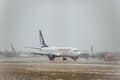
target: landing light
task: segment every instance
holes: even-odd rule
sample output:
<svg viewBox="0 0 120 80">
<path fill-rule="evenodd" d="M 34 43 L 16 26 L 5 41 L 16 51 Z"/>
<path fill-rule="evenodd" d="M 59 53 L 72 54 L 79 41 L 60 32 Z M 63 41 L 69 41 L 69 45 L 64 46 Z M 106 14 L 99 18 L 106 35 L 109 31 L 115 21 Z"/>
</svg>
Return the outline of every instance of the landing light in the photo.
<svg viewBox="0 0 120 80">
<path fill-rule="evenodd" d="M 58 56 L 61 54 L 57 53 L 57 57 Z"/>
</svg>

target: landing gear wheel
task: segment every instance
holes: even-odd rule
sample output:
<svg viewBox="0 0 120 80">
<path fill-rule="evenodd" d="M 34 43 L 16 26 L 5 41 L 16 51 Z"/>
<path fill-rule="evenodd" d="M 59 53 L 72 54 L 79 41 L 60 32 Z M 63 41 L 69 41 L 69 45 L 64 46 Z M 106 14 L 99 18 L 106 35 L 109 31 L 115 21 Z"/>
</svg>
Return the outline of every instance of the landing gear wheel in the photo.
<svg viewBox="0 0 120 80">
<path fill-rule="evenodd" d="M 71 58 L 75 60 L 73 61 L 76 61 L 78 57 L 72 57 Z"/>
<path fill-rule="evenodd" d="M 74 61 L 78 60 L 76 59 L 78 58 L 74 58 Z"/>
<path fill-rule="evenodd" d="M 68 59 L 65 57 L 63 57 L 63 61 L 66 61 Z"/>
</svg>

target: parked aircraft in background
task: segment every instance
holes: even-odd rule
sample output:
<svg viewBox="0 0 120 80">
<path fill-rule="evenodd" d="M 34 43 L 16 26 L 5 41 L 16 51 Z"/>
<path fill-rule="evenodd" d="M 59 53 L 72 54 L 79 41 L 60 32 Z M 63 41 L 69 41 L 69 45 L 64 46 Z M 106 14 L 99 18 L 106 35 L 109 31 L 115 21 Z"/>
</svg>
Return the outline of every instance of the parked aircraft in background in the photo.
<svg viewBox="0 0 120 80">
<path fill-rule="evenodd" d="M 34 52 L 31 54 L 38 55 L 45 55 L 51 60 L 53 60 L 57 57 L 63 57 L 63 60 L 67 60 L 67 57 L 71 57 L 70 58 L 75 60 L 76 61 L 78 57 L 79 57 L 81 53 L 79 49 L 71 47 L 51 47 L 46 44 L 43 37 L 41 30 L 39 32 L 40 37 L 40 41 L 41 47 L 39 48 L 32 47 L 28 47 L 28 48 L 37 49 L 40 51 L 38 52 Z"/>
<path fill-rule="evenodd" d="M 29 57 L 29 54 L 26 54 L 26 52 L 23 52 L 15 50 L 15 49 L 12 44 L 10 44 L 11 50 L 12 48 L 12 53 L 15 53 L 13 54 L 15 58 L 16 57 L 24 57 L 25 58 Z"/>
<path fill-rule="evenodd" d="M 13 52 L 15 52 L 15 49 L 11 43 L 10 46 Z"/>
</svg>

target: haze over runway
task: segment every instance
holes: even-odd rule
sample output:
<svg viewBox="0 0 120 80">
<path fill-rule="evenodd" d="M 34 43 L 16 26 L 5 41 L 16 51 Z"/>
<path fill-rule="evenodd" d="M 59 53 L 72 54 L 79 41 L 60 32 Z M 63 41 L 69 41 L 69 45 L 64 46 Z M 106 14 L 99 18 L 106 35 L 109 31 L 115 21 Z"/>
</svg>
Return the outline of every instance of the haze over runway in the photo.
<svg viewBox="0 0 120 80">
<path fill-rule="evenodd" d="M 0 0 L 0 50 L 10 50 L 10 43 L 12 43 L 17 51 L 27 51 L 31 50 L 24 47 L 27 46 L 40 47 L 39 36 L 38 30 L 42 30 L 45 40 L 49 46 L 58 46 L 75 47 L 81 50 L 86 50 L 90 51 L 90 46 L 93 45 L 95 51 L 119 51 L 120 43 L 120 26 L 120 1 L 118 0 Z"/>
</svg>

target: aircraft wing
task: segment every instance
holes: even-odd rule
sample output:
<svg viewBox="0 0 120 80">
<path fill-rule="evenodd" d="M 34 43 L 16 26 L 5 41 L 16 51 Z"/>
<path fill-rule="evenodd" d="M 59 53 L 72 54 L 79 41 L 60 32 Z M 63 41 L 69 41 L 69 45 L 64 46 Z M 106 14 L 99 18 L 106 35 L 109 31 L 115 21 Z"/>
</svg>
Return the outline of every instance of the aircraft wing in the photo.
<svg viewBox="0 0 120 80">
<path fill-rule="evenodd" d="M 26 48 L 34 49 L 41 50 L 41 48 L 32 47 L 28 47 Z"/>
<path fill-rule="evenodd" d="M 44 52 L 32 52 L 32 54 L 37 55 L 48 55 L 48 53 Z"/>
<path fill-rule="evenodd" d="M 40 51 L 36 52 L 32 52 L 32 54 L 37 55 L 48 55 L 48 53 L 42 51 L 41 52 L 41 48 L 31 47 L 27 47 L 27 48 L 40 50 Z"/>
</svg>

